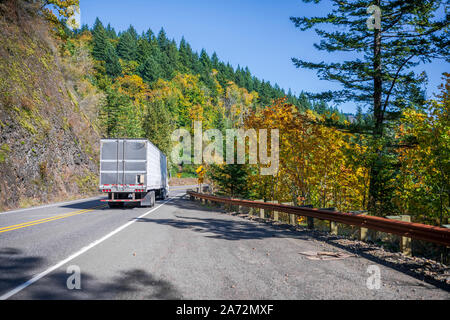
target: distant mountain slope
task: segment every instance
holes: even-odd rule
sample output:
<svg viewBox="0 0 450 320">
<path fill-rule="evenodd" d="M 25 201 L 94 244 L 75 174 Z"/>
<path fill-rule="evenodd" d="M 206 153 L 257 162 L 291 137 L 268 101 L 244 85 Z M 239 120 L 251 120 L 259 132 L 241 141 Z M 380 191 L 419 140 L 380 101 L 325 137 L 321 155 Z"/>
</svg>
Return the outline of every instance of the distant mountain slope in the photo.
<svg viewBox="0 0 450 320">
<path fill-rule="evenodd" d="M 49 33 L 49 26 L 38 14 L 32 3 L 21 1 L 6 0 L 0 2 L 0 182 L 0 211 L 7 209 L 55 200 L 61 200 L 90 193 L 95 190 L 98 169 L 97 164 L 99 135 L 92 123 L 88 110 L 96 109 L 95 102 L 79 98 L 72 87 L 80 80 L 70 76 L 71 66 L 60 58 L 56 41 Z"/>
</svg>

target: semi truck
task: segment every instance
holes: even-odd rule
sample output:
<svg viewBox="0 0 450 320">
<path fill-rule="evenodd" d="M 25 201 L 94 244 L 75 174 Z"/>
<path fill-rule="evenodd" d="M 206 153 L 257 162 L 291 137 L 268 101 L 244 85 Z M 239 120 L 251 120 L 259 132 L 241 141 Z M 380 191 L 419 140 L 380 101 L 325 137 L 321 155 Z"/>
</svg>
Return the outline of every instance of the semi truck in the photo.
<svg viewBox="0 0 450 320">
<path fill-rule="evenodd" d="M 105 194 L 108 194 L 108 198 L 100 201 L 107 202 L 110 208 L 123 207 L 125 203 L 129 203 L 145 207 L 153 207 L 156 199 L 164 199 L 168 198 L 169 192 L 167 162 L 167 156 L 149 141 L 145 139 L 101 139 L 100 156 L 100 182 L 99 191 Z"/>
</svg>

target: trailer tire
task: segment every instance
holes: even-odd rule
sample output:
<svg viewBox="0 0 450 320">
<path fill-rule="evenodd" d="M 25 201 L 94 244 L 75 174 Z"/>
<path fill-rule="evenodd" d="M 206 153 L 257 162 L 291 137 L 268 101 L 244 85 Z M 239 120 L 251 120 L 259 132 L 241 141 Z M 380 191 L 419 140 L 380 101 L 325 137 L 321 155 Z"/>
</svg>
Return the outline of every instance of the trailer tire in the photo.
<svg viewBox="0 0 450 320">
<path fill-rule="evenodd" d="M 167 189 L 163 188 L 165 189 L 160 189 L 159 192 L 158 200 L 165 200 L 169 197 L 168 194 Z"/>
<path fill-rule="evenodd" d="M 155 206 L 156 200 L 156 196 L 155 191 L 151 191 L 151 203 L 149 207 L 152 208 Z"/>
</svg>

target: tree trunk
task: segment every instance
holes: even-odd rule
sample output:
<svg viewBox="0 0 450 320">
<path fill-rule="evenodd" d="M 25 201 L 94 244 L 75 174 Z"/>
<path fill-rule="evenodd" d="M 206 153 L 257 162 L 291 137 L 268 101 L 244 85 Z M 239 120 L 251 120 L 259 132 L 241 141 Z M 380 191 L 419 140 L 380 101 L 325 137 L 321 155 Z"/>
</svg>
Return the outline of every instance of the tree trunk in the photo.
<svg viewBox="0 0 450 320">
<path fill-rule="evenodd" d="M 375 140 L 380 139 L 383 135 L 383 128 L 384 112 L 382 108 L 382 75 L 381 52 L 381 33 L 379 29 L 374 29 L 374 49 L 373 47 L 374 56 L 373 64 L 374 72 L 373 81 L 374 79 L 373 107 L 375 124 L 373 130 L 373 137 Z M 369 198 L 369 209 L 372 214 L 379 215 L 380 213 L 377 207 L 379 205 L 380 183 L 380 162 L 379 160 L 381 156 L 378 146 L 376 151 L 377 155 L 372 163 L 370 173 Z M 380 1 L 378 0 L 375 5 L 380 5 Z"/>
</svg>

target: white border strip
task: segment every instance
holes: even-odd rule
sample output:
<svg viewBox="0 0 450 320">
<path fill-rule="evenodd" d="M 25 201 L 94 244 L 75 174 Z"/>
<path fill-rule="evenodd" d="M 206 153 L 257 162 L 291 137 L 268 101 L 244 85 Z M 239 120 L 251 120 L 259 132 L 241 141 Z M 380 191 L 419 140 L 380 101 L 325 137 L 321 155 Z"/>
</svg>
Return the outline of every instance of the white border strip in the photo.
<svg viewBox="0 0 450 320">
<path fill-rule="evenodd" d="M 0 295 L 0 300 L 4 300 L 8 299 L 26 288 L 57 269 L 91 249 L 108 239 L 129 226 L 135 222 L 139 219 L 144 217 L 156 210 L 165 204 L 173 200 L 173 198 L 171 198 L 166 201 L 135 219 L 127 223 L 116 229 L 100 239 L 93 242 L 67 258 L 61 261 L 55 265 L 40 273 L 36 275 L 32 278 L 14 289 L 1 296 Z"/>
</svg>

